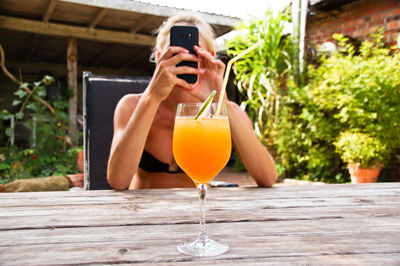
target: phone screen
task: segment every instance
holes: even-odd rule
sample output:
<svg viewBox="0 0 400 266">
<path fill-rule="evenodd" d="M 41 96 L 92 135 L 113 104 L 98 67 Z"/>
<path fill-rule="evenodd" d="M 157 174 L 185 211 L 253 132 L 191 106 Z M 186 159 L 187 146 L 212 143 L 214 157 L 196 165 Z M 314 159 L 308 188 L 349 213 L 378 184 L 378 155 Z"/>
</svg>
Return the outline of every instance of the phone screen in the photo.
<svg viewBox="0 0 400 266">
<path fill-rule="evenodd" d="M 183 47 L 188 50 L 192 54 L 196 54 L 193 48 L 194 44 L 198 46 L 199 33 L 197 27 L 193 26 L 173 26 L 170 31 L 170 46 L 178 46 Z M 182 75 L 178 75 L 178 77 L 183 79 L 189 83 L 193 84 L 197 82 L 197 75 L 193 74 L 184 74 Z M 189 66 L 194 68 L 198 68 L 198 63 L 191 61 L 182 61 L 176 66 Z"/>
</svg>

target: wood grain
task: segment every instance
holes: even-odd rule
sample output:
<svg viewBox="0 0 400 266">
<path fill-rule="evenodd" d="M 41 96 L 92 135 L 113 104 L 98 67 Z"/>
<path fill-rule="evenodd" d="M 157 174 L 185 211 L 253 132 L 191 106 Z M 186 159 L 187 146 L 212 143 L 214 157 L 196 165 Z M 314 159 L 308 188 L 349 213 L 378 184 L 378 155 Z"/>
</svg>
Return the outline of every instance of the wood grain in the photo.
<svg viewBox="0 0 400 266">
<path fill-rule="evenodd" d="M 0 194 L 0 265 L 18 265 L 123 264 L 196 265 L 294 265 L 400 265 L 400 184 L 395 183 L 383 184 L 281 187 L 272 189 L 252 188 L 214 188 L 209 190 L 207 228 L 210 236 L 222 239 L 230 245 L 230 249 L 226 254 L 208 258 L 195 258 L 179 254 L 174 247 L 181 241 L 195 237 L 198 229 L 198 203 L 196 192 L 192 189 L 152 190 L 128 191 L 119 192 L 114 191 L 50 192 Z"/>
<path fill-rule="evenodd" d="M 68 37 L 73 37 L 81 39 L 96 41 L 120 43 L 129 44 L 133 44 L 143 46 L 151 46 L 154 40 L 153 36 L 141 34 L 135 34 L 134 36 L 130 33 L 122 31 L 98 29 L 93 29 L 93 31 L 89 32 L 87 27 L 67 25 L 59 23 L 48 22 L 45 28 L 43 22 L 29 19 L 25 19 L 6 16 L 0 16 L 0 28 L 11 30 L 26 32 L 45 35 Z"/>
</svg>

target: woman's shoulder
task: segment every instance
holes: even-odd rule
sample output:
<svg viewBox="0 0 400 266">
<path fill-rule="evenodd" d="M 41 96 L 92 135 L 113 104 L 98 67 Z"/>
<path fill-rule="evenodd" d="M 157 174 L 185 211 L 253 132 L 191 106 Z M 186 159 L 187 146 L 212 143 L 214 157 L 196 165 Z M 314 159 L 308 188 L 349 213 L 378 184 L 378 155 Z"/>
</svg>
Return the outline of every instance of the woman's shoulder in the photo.
<svg viewBox="0 0 400 266">
<path fill-rule="evenodd" d="M 136 105 L 142 96 L 142 93 L 139 94 L 128 94 L 124 96 L 120 99 L 119 104 L 124 104 L 122 105 L 129 104 L 127 105 L 135 104 L 136 102 Z"/>
<path fill-rule="evenodd" d="M 142 94 L 127 94 L 120 99 L 117 105 L 116 110 L 119 114 L 120 112 L 124 113 L 131 113 L 136 107 L 139 101 L 142 96 Z"/>
<path fill-rule="evenodd" d="M 142 96 L 142 94 L 128 94 L 124 96 L 119 100 L 118 105 L 121 105 L 119 106 L 123 107 L 127 106 L 125 107 L 131 106 L 129 107 L 136 106 Z"/>
</svg>

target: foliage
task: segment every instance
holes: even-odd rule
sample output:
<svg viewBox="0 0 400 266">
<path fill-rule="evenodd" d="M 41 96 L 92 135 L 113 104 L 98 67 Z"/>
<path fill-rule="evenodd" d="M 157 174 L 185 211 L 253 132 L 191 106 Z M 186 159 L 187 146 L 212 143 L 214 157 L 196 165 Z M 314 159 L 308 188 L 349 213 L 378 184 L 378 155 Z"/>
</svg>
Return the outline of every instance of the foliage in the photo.
<svg viewBox="0 0 400 266">
<path fill-rule="evenodd" d="M 317 69 L 312 72 L 314 78 L 310 86 L 310 95 L 320 109 L 336 113 L 333 118 L 347 128 L 367 133 L 385 142 L 389 149 L 394 149 L 400 146 L 400 134 L 398 134 L 398 128 L 400 124 L 400 54 L 389 55 L 389 50 L 382 48 L 382 38 L 377 38 L 374 43 L 368 40 L 362 43 L 361 48 L 361 55 L 357 56 L 347 55 L 339 55 L 328 59 Z"/>
<path fill-rule="evenodd" d="M 347 131 L 365 134 L 384 144 L 381 148 L 391 153 L 400 147 L 400 135 L 398 131 L 400 124 L 400 53 L 391 54 L 389 49 L 384 48 L 382 34 L 378 32 L 362 43 L 360 51 L 356 51 L 347 41 L 345 37 L 339 34 L 334 36 L 342 46 L 341 52 L 328 58 L 322 57 L 319 67 L 309 66 L 308 76 L 309 82 L 306 86 L 300 88 L 294 83 L 288 82 L 288 95 L 284 97 L 281 121 L 277 138 L 278 151 L 287 175 L 293 177 L 301 176 L 314 181 L 337 182 L 344 182 L 348 180 L 347 173 L 344 163 L 339 159 L 334 143 L 338 141 L 341 133 Z"/>
<path fill-rule="evenodd" d="M 367 168 L 371 167 L 375 165 L 381 165 L 388 159 L 389 153 L 387 146 L 375 137 L 370 136 L 364 133 L 347 131 L 340 134 L 337 142 L 334 143 L 336 147 L 338 153 L 340 154 L 343 161 L 349 163 L 360 163 L 362 168 Z"/>
<path fill-rule="evenodd" d="M 233 69 L 236 76 L 237 86 L 241 95 L 241 108 L 245 110 L 249 116 L 254 126 L 256 134 L 265 145 L 272 146 L 274 145 L 273 137 L 276 133 L 276 125 L 279 119 L 280 106 L 281 98 L 283 93 L 282 88 L 286 77 L 292 66 L 292 53 L 293 46 L 289 38 L 285 38 L 283 34 L 285 22 L 289 22 L 289 15 L 280 13 L 277 15 L 273 15 L 272 11 L 268 11 L 263 18 L 253 18 L 246 22 L 242 22 L 235 28 L 243 33 L 227 43 L 228 51 L 228 55 L 234 57 L 262 38 L 265 41 L 262 47 L 251 52 L 246 56 L 235 63 Z"/>
<path fill-rule="evenodd" d="M 18 111 L 14 113 L 7 110 L 0 111 L 0 119 L 4 122 L 9 121 L 13 115 L 15 119 L 14 127 L 2 127 L 2 136 L 7 136 L 9 140 L 3 141 L 0 151 L 0 183 L 5 183 L 17 179 L 72 173 L 78 171 L 76 161 L 78 152 L 83 148 L 73 146 L 70 142 L 67 134 L 68 126 L 68 101 L 61 96 L 51 104 L 56 112 L 53 114 L 41 103 L 33 98 L 35 97 L 44 100 L 46 96 L 46 85 L 48 85 L 53 81 L 53 77 L 45 76 L 43 79 L 32 84 L 27 83 L 23 83 L 14 94 L 16 96 L 13 101 L 13 105 Z M 15 132 L 17 124 L 22 124 L 32 134 L 34 131 L 36 136 L 35 140 L 31 139 L 29 145 L 11 145 L 10 139 L 13 132 Z M 26 92 L 23 87 L 29 87 L 33 93 Z"/>
<path fill-rule="evenodd" d="M 333 143 L 336 137 L 336 132 L 340 132 L 340 128 L 330 114 L 321 110 L 316 106 L 303 88 L 299 88 L 292 83 L 288 83 L 288 95 L 284 97 L 281 119 L 281 122 L 278 127 L 279 133 L 276 137 L 277 149 L 280 161 L 284 168 L 286 177 L 303 179 L 312 181 L 335 182 L 343 182 L 347 180 L 344 177 L 346 172 L 345 168 L 337 157 Z"/>
</svg>

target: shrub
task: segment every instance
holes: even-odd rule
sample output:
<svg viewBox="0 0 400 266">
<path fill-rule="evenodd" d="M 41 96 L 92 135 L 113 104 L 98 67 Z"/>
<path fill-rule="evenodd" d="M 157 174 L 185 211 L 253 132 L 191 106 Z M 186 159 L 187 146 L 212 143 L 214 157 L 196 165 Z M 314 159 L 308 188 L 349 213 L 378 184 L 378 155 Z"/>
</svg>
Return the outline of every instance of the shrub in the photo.
<svg viewBox="0 0 400 266">
<path fill-rule="evenodd" d="M 77 172 L 78 168 L 76 162 L 78 153 L 83 147 L 71 145 L 68 135 L 68 102 L 62 95 L 55 101 L 51 103 L 54 113 L 50 112 L 48 108 L 43 104 L 46 96 L 46 85 L 53 81 L 53 77 L 45 76 L 43 79 L 32 84 L 26 83 L 22 84 L 15 93 L 15 98 L 12 105 L 19 110 L 13 114 L 7 110 L 0 111 L 0 121 L 10 120 L 13 115 L 16 120 L 14 127 L 3 127 L 1 136 L 7 136 L 9 140 L 1 141 L 3 142 L 0 148 L 0 183 L 5 183 L 17 179 L 55 175 L 62 175 Z M 11 146 L 10 137 L 15 130 L 17 124 L 22 124 L 31 134 L 36 131 L 36 137 L 35 142 L 31 139 L 29 144 L 17 144 Z M 23 87 L 29 87 L 31 93 L 27 92 Z"/>
<path fill-rule="evenodd" d="M 386 145 L 379 140 L 375 137 L 370 136 L 364 133 L 346 131 L 340 134 L 338 138 L 338 141 L 334 143 L 337 151 L 340 155 L 343 161 L 349 163 L 360 163 L 361 168 L 369 168 L 375 165 L 383 165 L 386 161 L 389 155 L 389 152 Z"/>
<path fill-rule="evenodd" d="M 275 16 L 271 11 L 267 11 L 264 17 L 251 19 L 247 22 L 243 22 L 235 28 L 243 33 L 227 43 L 228 55 L 233 57 L 239 54 L 260 39 L 264 40 L 264 44 L 260 48 L 253 51 L 243 58 L 235 63 L 233 67 L 236 79 L 236 83 L 240 93 L 241 108 L 247 112 L 253 124 L 256 133 L 258 137 L 264 144 L 270 148 L 274 149 L 274 142 L 273 138 L 276 133 L 276 126 L 279 120 L 280 104 L 282 96 L 284 92 L 282 89 L 288 74 L 292 67 L 293 55 L 293 46 L 290 38 L 284 37 L 284 29 L 285 23 L 289 21 L 289 15 L 280 13 Z"/>
<path fill-rule="evenodd" d="M 284 99 L 284 106 L 277 136 L 278 150 L 280 156 L 289 176 L 296 177 L 305 177 L 312 180 L 330 182 L 344 182 L 348 180 L 344 164 L 336 152 L 334 144 L 338 139 L 341 133 L 347 131 L 363 133 L 384 144 L 390 154 L 400 147 L 400 135 L 398 131 L 400 124 L 400 53 L 390 54 L 390 50 L 383 48 L 382 36 L 378 33 L 362 43 L 359 54 L 356 55 L 354 48 L 347 43 L 340 52 L 328 58 L 323 57 L 318 67 L 310 66 L 308 74 L 309 83 L 300 89 L 294 84 L 288 82 L 288 95 Z M 346 44 L 346 38 L 341 35 L 334 35 L 340 44 Z"/>
</svg>

